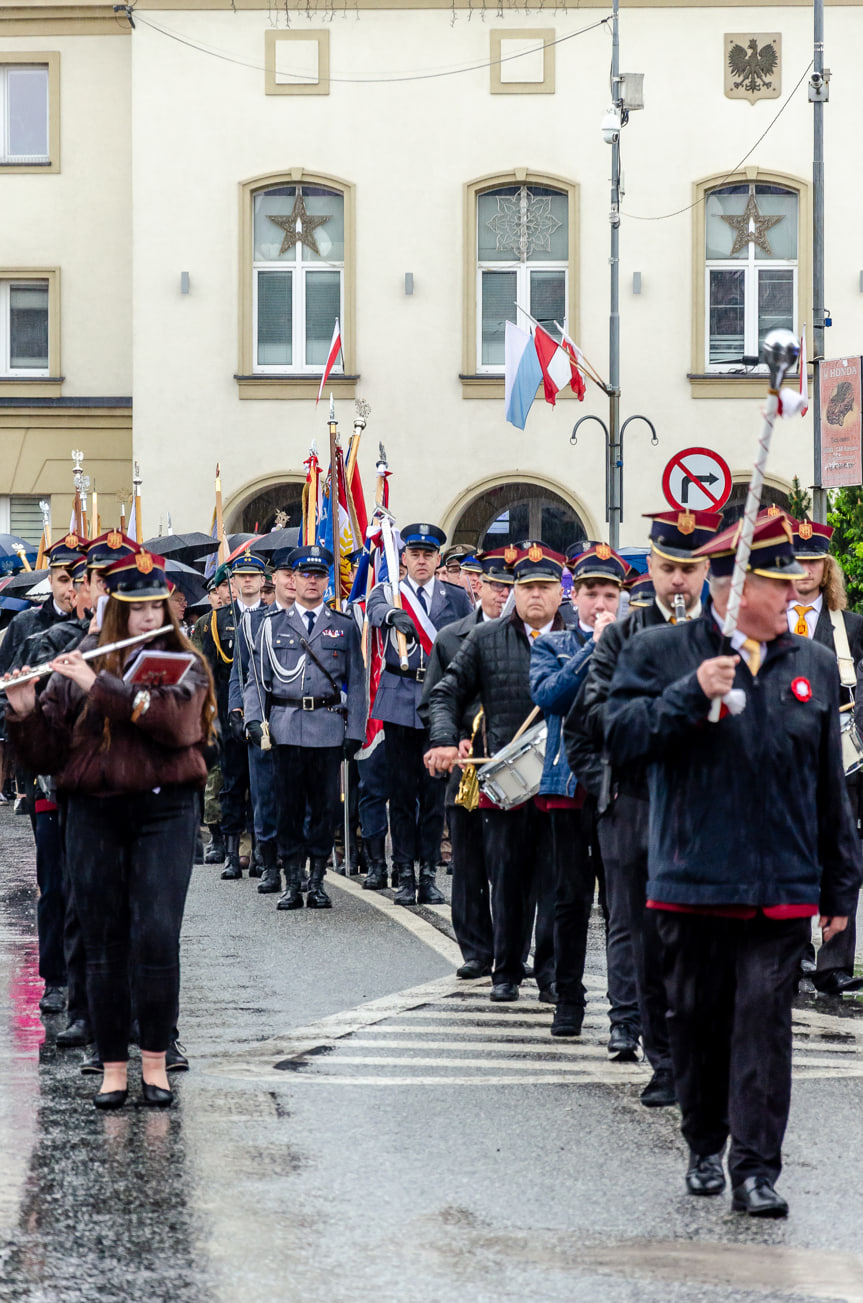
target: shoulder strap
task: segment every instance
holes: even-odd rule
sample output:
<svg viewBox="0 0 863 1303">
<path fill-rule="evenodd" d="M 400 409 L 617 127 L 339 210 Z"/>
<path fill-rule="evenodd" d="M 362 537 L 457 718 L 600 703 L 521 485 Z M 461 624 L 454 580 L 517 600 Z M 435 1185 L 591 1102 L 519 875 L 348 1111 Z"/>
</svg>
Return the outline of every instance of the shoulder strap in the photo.
<svg viewBox="0 0 863 1303">
<path fill-rule="evenodd" d="M 341 689 L 339 685 L 317 656 L 305 638 L 300 635 L 299 641 L 304 650 L 314 663 L 324 674 L 329 681 L 335 693 L 340 693 Z"/>
<path fill-rule="evenodd" d="M 853 691 L 856 686 L 856 672 L 853 659 L 851 656 L 843 612 L 830 609 L 829 614 L 833 628 L 835 652 L 837 656 L 840 678 L 843 687 L 849 688 Z"/>
<path fill-rule="evenodd" d="M 218 632 L 217 621 L 217 616 L 218 612 L 215 608 L 211 613 L 210 630 L 217 653 L 224 664 L 232 664 L 233 657 L 226 655 L 222 647 Z"/>
</svg>

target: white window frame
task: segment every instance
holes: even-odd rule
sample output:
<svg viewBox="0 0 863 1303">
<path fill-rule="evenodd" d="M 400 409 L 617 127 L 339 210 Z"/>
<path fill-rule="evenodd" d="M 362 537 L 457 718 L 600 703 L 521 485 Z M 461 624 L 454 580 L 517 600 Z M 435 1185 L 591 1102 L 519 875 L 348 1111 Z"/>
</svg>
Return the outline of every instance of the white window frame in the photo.
<svg viewBox="0 0 863 1303">
<path fill-rule="evenodd" d="M 51 84 L 50 67 L 48 63 L 35 62 L 31 63 L 6 62 L 0 53 L 0 165 L 17 166 L 48 166 L 51 162 Z M 34 155 L 18 155 L 9 153 L 9 97 L 10 91 L 9 72 L 40 71 L 44 73 L 45 82 L 46 124 L 46 148 L 44 154 Z"/>
<path fill-rule="evenodd" d="M 25 277 L 17 278 L 12 276 L 0 278 L 0 377 L 28 379 L 45 378 L 51 376 L 51 279 L 47 277 Z M 43 368 L 11 368 L 11 324 L 10 320 L 11 302 L 10 290 L 14 286 L 23 285 L 31 287 L 35 284 L 43 285 L 48 295 L 48 345 L 49 353 L 47 365 Z"/>
<path fill-rule="evenodd" d="M 711 374 L 739 373 L 743 368 L 742 362 L 710 363 L 710 279 L 712 271 L 744 270 L 744 339 L 742 355 L 755 356 L 759 354 L 758 335 L 758 275 L 761 270 L 791 270 L 793 274 L 793 317 L 791 330 L 799 336 L 799 260 L 755 258 L 756 247 L 753 240 L 747 244 L 747 259 L 705 259 L 704 270 L 704 373 Z M 798 232 L 801 194 L 787 185 L 782 188 L 796 197 Z M 747 373 L 767 374 L 767 367 L 760 363 L 757 367 L 747 368 Z M 774 185 L 778 183 L 764 182 L 757 184 Z M 708 191 L 705 197 L 705 204 L 712 191 Z"/>
</svg>

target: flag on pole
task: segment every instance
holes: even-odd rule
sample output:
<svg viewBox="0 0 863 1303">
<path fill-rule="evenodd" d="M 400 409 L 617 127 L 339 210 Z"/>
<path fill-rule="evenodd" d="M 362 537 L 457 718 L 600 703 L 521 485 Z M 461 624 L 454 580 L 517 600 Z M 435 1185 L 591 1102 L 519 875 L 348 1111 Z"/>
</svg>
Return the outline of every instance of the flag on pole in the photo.
<svg viewBox="0 0 863 1303">
<path fill-rule="evenodd" d="M 556 342 L 541 326 L 537 325 L 534 334 L 534 343 L 541 368 L 546 402 L 555 405 L 558 392 L 569 384 L 582 401 L 586 389 L 570 349 Z"/>
<path fill-rule="evenodd" d="M 323 373 L 316 402 L 316 407 L 320 399 L 326 382 L 343 346 L 340 331 L 340 327 L 338 318 L 336 318 L 331 343 Z"/>
<path fill-rule="evenodd" d="M 204 569 L 204 577 L 208 579 L 212 577 L 218 566 L 218 551 L 207 557 Z M 214 540 L 218 541 L 217 514 L 214 506 L 210 535 Z"/>
<path fill-rule="evenodd" d="M 518 428 L 524 430 L 527 417 L 539 386 L 544 378 L 533 337 L 507 320 L 505 330 L 505 419 Z"/>
<path fill-rule="evenodd" d="M 585 362 L 583 352 L 574 342 L 568 334 L 565 328 L 558 327 L 561 331 L 561 346 L 570 358 L 572 365 L 572 371 L 571 388 L 581 402 L 584 398 L 586 389 L 582 372 Z"/>
</svg>

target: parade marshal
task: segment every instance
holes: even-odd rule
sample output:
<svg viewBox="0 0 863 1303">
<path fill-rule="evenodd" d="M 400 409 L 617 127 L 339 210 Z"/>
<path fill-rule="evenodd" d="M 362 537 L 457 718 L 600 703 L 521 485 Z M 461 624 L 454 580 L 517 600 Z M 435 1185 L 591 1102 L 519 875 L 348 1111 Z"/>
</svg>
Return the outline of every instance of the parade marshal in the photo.
<svg viewBox="0 0 863 1303">
<path fill-rule="evenodd" d="M 782 515 L 757 521 L 731 654 L 725 655 L 721 622 L 727 609 L 739 524 L 719 534 L 698 551 L 710 559 L 712 610 L 680 627 L 646 629 L 623 647 L 608 699 L 607 742 L 614 765 L 647 764 L 650 804 L 647 896 L 663 940 L 671 1049 L 684 1136 L 691 1150 L 686 1182 L 691 1194 L 718 1195 L 726 1184 L 721 1162 L 728 1137 L 733 1209 L 758 1216 L 785 1217 L 789 1206 L 773 1187 L 781 1170 L 781 1147 L 790 1106 L 792 996 L 812 916 L 819 915 L 825 941 L 843 929 L 857 899 L 862 863 L 846 790 L 840 747 L 839 680 L 835 657 L 815 642 L 788 632 L 786 609 L 803 568 L 794 558 L 789 521 Z M 726 700 L 718 723 L 707 721 L 712 697 Z M 742 713 L 727 695 L 733 687 L 746 696 Z"/>
</svg>

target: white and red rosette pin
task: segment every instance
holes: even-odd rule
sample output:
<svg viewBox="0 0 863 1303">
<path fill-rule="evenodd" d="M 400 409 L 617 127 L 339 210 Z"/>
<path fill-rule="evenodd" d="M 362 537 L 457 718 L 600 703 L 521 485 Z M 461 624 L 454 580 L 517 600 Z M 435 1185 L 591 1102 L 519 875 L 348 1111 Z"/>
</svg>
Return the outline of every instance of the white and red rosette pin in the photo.
<svg viewBox="0 0 863 1303">
<path fill-rule="evenodd" d="M 809 702 L 812 698 L 812 689 L 809 680 L 804 677 L 798 677 L 793 679 L 790 685 L 791 692 L 798 701 L 805 703 Z"/>
</svg>

